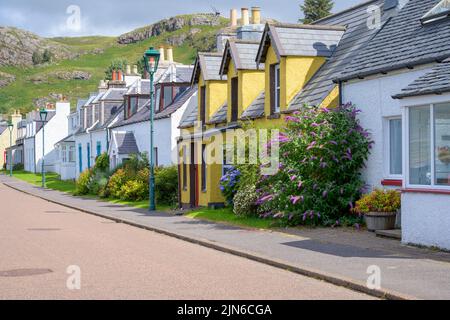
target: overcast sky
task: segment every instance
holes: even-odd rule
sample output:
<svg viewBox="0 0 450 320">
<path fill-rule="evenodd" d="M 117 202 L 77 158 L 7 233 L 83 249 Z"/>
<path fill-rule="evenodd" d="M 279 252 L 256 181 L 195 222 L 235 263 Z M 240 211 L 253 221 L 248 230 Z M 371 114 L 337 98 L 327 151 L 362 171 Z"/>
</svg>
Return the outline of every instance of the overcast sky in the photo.
<svg viewBox="0 0 450 320">
<path fill-rule="evenodd" d="M 228 18 L 230 8 L 236 8 L 256 6 L 261 6 L 263 17 L 269 17 L 284 22 L 296 22 L 301 16 L 299 5 L 303 0 L 202 0 L 69 0 L 0 0 L 0 26 L 13 26 L 25 29 L 46 37 L 63 36 L 104 35 L 118 35 L 161 19 L 184 13 L 212 12 L 214 7 Z M 335 0 L 334 12 L 341 10 L 361 2 L 365 0 Z M 77 19 L 77 8 L 80 8 L 80 19 Z"/>
</svg>

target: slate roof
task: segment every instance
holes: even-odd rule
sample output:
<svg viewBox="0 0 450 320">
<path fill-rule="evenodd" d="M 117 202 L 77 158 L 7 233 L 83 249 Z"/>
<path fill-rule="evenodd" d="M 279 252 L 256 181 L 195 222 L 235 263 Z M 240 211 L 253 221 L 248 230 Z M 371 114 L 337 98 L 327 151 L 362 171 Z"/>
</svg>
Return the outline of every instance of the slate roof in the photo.
<svg viewBox="0 0 450 320">
<path fill-rule="evenodd" d="M 330 57 L 335 50 L 345 31 L 345 26 L 323 25 L 283 24 L 275 23 L 277 24 L 266 24 L 256 59 L 257 62 L 264 63 L 269 46 L 271 43 L 279 58 L 285 56 L 315 56 Z"/>
<path fill-rule="evenodd" d="M 97 93 L 91 93 L 91 94 L 89 98 L 89 100 L 88 98 L 83 106 L 84 107 L 86 107 L 90 105 L 95 99 L 99 94 Z"/>
<path fill-rule="evenodd" d="M 116 142 L 117 144 L 118 154 L 124 154 L 126 155 L 131 154 L 135 154 L 139 153 L 139 149 L 136 143 L 135 137 L 133 133 L 131 132 L 128 132 L 124 133 L 116 133 L 115 136 Z"/>
<path fill-rule="evenodd" d="M 227 112 L 228 106 L 226 101 L 216 112 L 210 119 L 207 124 L 218 124 L 227 122 Z"/>
<path fill-rule="evenodd" d="M 119 101 L 123 100 L 123 96 L 127 93 L 127 89 L 123 88 L 112 88 L 103 94 L 99 100 L 106 101 Z"/>
<path fill-rule="evenodd" d="M 79 99 L 77 102 L 77 109 L 76 109 L 77 111 L 81 109 L 86 103 L 89 100 L 85 99 Z"/>
<path fill-rule="evenodd" d="M 226 44 L 223 57 L 221 64 L 220 75 L 226 75 L 228 71 L 229 61 L 232 59 L 237 70 L 264 70 L 265 66 L 264 64 L 257 65 L 255 59 L 257 55 L 259 47 L 260 42 L 247 41 L 234 39 L 229 39 Z"/>
<path fill-rule="evenodd" d="M 375 5 L 382 6 L 384 0 L 372 0 L 353 7 L 324 19 L 315 22 L 319 24 L 346 26 L 346 31 L 340 41 L 338 46 L 333 54 L 308 82 L 303 89 L 298 92 L 289 105 L 288 110 L 296 110 L 301 108 L 305 104 L 316 106 L 320 104 L 330 93 L 336 86 L 333 81 L 352 61 L 357 54 L 367 43 L 377 31 L 376 29 L 371 30 L 367 26 L 367 10 L 369 6 Z M 388 14 L 382 15 L 382 24 L 389 18 Z"/>
<path fill-rule="evenodd" d="M 0 126 L 0 136 L 4 131 L 5 133 L 5 130 L 9 127 L 5 126 Z"/>
<path fill-rule="evenodd" d="M 150 80 L 144 79 L 140 79 L 133 83 L 128 90 L 127 92 L 126 90 L 126 95 L 130 95 L 143 94 L 149 95 L 150 93 Z"/>
<path fill-rule="evenodd" d="M 194 66 L 177 66 L 176 69 L 176 81 L 177 83 L 180 82 L 190 83 L 192 77 L 193 67 Z"/>
<path fill-rule="evenodd" d="M 264 117 L 265 111 L 265 90 L 263 90 L 258 96 L 242 114 L 240 118 L 243 120 L 252 119 L 256 119 Z"/>
<path fill-rule="evenodd" d="M 441 94 L 446 92 L 450 92 L 450 59 L 447 60 L 440 64 L 439 64 L 428 73 L 420 77 L 410 84 L 405 88 L 398 94 L 393 96 L 394 99 L 399 99 L 407 97 L 419 96 L 423 95 L 432 94 Z"/>
<path fill-rule="evenodd" d="M 193 127 L 198 119 L 198 104 L 196 104 L 194 108 L 192 108 L 191 112 L 187 114 L 187 115 L 180 123 L 179 128 L 186 128 Z"/>
<path fill-rule="evenodd" d="M 439 0 L 410 0 L 402 9 L 399 13 L 390 20 L 370 42 L 352 61 L 345 70 L 338 78 L 340 80 L 346 80 L 399 69 L 445 60 L 450 54 L 450 20 L 448 17 L 428 24 L 422 25 L 421 18 L 430 10 L 439 3 Z"/>
<path fill-rule="evenodd" d="M 191 84 L 198 82 L 199 78 L 201 72 L 205 81 L 214 80 L 227 80 L 226 75 L 222 77 L 220 75 L 220 70 L 223 54 L 221 53 L 206 53 L 202 52 L 198 53 L 196 61 L 194 65 L 194 69 L 192 75 Z"/>
</svg>

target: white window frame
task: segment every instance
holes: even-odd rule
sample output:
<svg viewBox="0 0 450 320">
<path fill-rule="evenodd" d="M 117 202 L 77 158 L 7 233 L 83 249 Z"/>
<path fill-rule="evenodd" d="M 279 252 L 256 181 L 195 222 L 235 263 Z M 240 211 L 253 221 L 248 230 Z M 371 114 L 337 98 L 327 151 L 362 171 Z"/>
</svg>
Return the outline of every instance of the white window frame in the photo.
<svg viewBox="0 0 450 320">
<path fill-rule="evenodd" d="M 63 163 L 67 163 L 68 162 L 67 155 L 67 149 L 66 145 L 62 145 L 61 148 L 61 155 L 62 161 Z"/>
<path fill-rule="evenodd" d="M 391 162 L 390 159 L 390 143 L 391 139 L 390 130 L 390 121 L 395 120 L 402 120 L 402 144 L 404 144 L 403 133 L 404 122 L 401 115 L 397 116 L 385 117 L 383 122 L 384 148 L 384 154 L 383 158 L 384 168 L 384 180 L 402 180 L 404 175 L 405 168 L 402 167 L 402 174 L 391 174 L 390 169 Z M 403 165 L 403 145 L 401 151 L 402 155 L 402 163 Z"/>
<path fill-rule="evenodd" d="M 450 96 L 448 95 L 425 100 L 426 98 L 415 99 L 418 101 L 411 104 L 409 104 L 404 107 L 404 113 L 403 120 L 404 118 L 403 133 L 403 142 L 404 172 L 405 180 L 404 184 L 407 189 L 417 189 L 438 190 L 450 191 L 450 186 L 436 185 L 435 180 L 436 175 L 435 168 L 436 153 L 435 152 L 435 128 L 434 124 L 435 120 L 434 109 L 435 104 L 450 103 Z M 410 137 L 409 133 L 410 129 L 409 125 L 410 109 L 414 107 L 428 107 L 430 111 L 430 127 L 431 141 L 430 145 L 431 159 L 431 185 L 416 185 L 410 183 L 410 170 L 409 147 Z"/>
<path fill-rule="evenodd" d="M 274 105 L 274 113 L 280 113 L 281 107 L 281 75 L 280 64 L 276 64 L 274 70 L 275 74 L 274 77 L 275 81 L 274 94 L 274 100 L 275 98 Z"/>
</svg>

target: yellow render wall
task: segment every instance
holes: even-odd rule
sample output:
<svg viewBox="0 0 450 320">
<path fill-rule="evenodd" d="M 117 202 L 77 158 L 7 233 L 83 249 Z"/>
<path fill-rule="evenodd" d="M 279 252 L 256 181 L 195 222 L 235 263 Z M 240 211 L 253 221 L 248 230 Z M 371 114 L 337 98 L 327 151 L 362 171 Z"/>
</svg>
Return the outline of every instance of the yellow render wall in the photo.
<svg viewBox="0 0 450 320">
<path fill-rule="evenodd" d="M 4 161 L 4 153 L 6 149 L 10 147 L 10 132 L 8 128 L 0 135 L 0 169 L 3 169 Z M 19 123 L 22 119 L 23 118 L 19 115 L 14 115 L 11 117 L 11 121 L 13 125 L 13 128 L 11 133 L 12 137 L 12 145 L 16 145 L 15 144 L 17 137 L 17 129 L 18 121 Z"/>
</svg>

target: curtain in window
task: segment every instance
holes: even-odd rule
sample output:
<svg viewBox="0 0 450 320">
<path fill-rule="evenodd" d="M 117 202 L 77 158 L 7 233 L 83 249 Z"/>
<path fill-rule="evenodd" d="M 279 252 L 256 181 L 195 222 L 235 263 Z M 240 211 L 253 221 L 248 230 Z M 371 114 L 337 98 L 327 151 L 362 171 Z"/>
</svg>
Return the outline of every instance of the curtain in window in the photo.
<svg viewBox="0 0 450 320">
<path fill-rule="evenodd" d="M 389 131 L 390 129 L 389 138 L 389 148 L 390 154 L 389 152 L 390 160 L 390 175 L 401 175 L 402 173 L 402 119 L 394 119 L 389 121 Z"/>
</svg>

